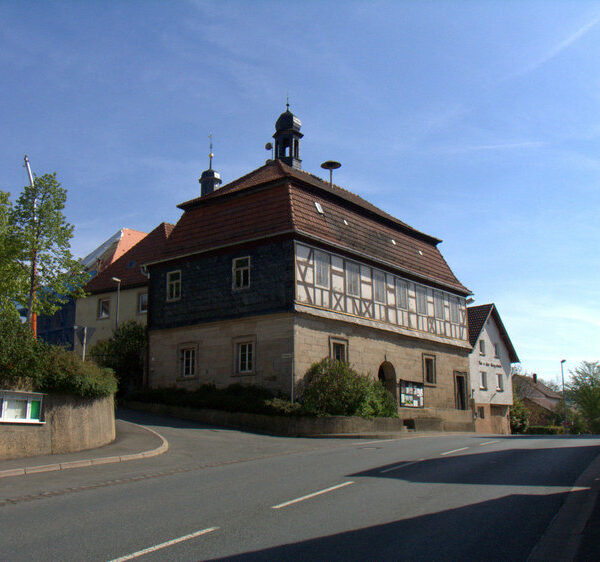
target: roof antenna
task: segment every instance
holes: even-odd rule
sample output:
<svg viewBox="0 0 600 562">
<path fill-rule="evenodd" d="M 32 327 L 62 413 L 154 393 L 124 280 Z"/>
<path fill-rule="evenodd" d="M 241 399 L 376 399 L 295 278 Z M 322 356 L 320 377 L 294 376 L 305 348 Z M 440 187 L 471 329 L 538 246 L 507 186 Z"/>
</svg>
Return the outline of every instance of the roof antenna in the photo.
<svg viewBox="0 0 600 562">
<path fill-rule="evenodd" d="M 289 91 L 286 95 L 286 110 L 289 111 Z"/>
<path fill-rule="evenodd" d="M 214 156 L 213 152 L 212 135 L 213 134 L 209 134 L 208 136 L 210 141 L 209 158 L 209 169 L 212 170 L 212 160 Z"/>
<path fill-rule="evenodd" d="M 326 169 L 328 169 L 330 173 L 330 187 L 332 187 L 332 173 L 334 169 L 337 169 L 341 167 L 341 163 L 340 163 L 336 161 L 328 160 L 330 161 L 326 161 L 321 164 L 321 168 Z"/>
</svg>

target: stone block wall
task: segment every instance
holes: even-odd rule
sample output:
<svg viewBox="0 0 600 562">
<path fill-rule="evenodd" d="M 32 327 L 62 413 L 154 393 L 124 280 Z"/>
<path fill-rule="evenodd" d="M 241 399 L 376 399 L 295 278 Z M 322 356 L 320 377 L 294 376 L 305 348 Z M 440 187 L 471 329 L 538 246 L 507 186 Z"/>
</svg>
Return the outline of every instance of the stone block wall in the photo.
<svg viewBox="0 0 600 562">
<path fill-rule="evenodd" d="M 112 396 L 98 399 L 85 399 L 69 395 L 52 394 L 43 396 L 43 424 L 0 423 L 0 459 L 7 459 L 78 451 L 98 447 L 112 442 L 116 438 L 114 408 L 114 400 Z"/>
</svg>

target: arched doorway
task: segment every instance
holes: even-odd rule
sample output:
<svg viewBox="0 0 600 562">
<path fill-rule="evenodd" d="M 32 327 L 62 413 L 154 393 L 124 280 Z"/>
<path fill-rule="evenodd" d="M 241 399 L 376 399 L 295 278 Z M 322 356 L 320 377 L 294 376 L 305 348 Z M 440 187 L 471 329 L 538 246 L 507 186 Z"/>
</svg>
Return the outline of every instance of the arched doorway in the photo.
<svg viewBox="0 0 600 562">
<path fill-rule="evenodd" d="M 393 395 L 397 403 L 398 401 L 397 382 L 395 370 L 393 366 L 390 362 L 386 361 L 380 365 L 378 372 L 378 378 L 384 385 L 387 390 Z"/>
</svg>

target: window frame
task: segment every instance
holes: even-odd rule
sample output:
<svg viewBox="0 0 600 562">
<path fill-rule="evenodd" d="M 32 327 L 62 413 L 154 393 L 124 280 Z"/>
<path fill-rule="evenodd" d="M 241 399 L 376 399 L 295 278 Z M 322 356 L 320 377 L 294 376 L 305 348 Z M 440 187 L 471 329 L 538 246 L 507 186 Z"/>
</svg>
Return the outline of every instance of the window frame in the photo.
<svg viewBox="0 0 600 562">
<path fill-rule="evenodd" d="M 336 337 L 329 337 L 329 356 L 331 360 L 338 360 L 344 363 L 348 363 L 349 353 L 349 343 L 347 339 Z M 344 358 L 340 360 L 336 358 L 335 352 L 336 346 L 343 347 L 343 354 Z"/>
<path fill-rule="evenodd" d="M 455 296 L 450 296 L 450 322 L 454 324 L 460 324 L 460 301 L 459 297 Z"/>
<path fill-rule="evenodd" d="M 176 270 L 172 270 L 167 272 L 166 277 L 166 302 L 175 302 L 181 300 L 182 288 L 182 276 L 181 269 Z M 178 274 L 179 277 L 174 282 L 171 278 L 173 274 Z M 170 289 L 173 288 L 173 291 Z M 174 289 L 177 288 L 177 291 Z"/>
<path fill-rule="evenodd" d="M 497 373 L 496 382 L 496 391 L 500 392 L 504 392 L 504 383 L 503 374 L 499 372 Z"/>
<path fill-rule="evenodd" d="M 485 419 L 485 408 L 482 406 L 478 406 L 477 409 L 477 416 L 481 419 Z"/>
<path fill-rule="evenodd" d="M 235 291 L 245 290 L 251 287 L 251 258 L 250 254 L 245 256 L 240 256 L 232 259 L 232 290 Z M 237 263 L 243 260 L 247 260 L 247 264 L 241 266 Z M 238 285 L 238 273 L 240 273 L 240 282 Z M 247 279 L 244 279 L 244 273 L 247 273 Z"/>
<path fill-rule="evenodd" d="M 427 316 L 428 314 L 427 292 L 427 288 L 421 285 L 416 284 L 415 293 L 416 306 L 416 310 L 417 314 L 423 316 Z M 419 305 L 422 303 L 422 306 Z"/>
<path fill-rule="evenodd" d="M 488 390 L 487 373 L 486 371 L 480 371 L 479 374 L 479 390 Z"/>
<path fill-rule="evenodd" d="M 406 408 L 424 408 L 424 384 L 422 383 L 412 381 L 400 380 L 399 383 L 399 406 Z M 408 397 L 411 396 L 411 404 L 408 403 Z M 417 400 L 417 404 L 415 404 L 415 396 Z M 410 389 L 410 393 L 406 391 Z"/>
<path fill-rule="evenodd" d="M 399 278 L 395 278 L 395 288 L 396 308 L 404 310 L 408 310 L 408 282 Z"/>
<path fill-rule="evenodd" d="M 372 273 L 373 283 L 373 299 L 376 303 L 385 305 L 387 303 L 386 296 L 386 276 L 385 272 L 377 269 L 373 269 L 373 275 Z M 382 294 L 382 298 L 377 298 L 379 290 L 380 290 Z"/>
<path fill-rule="evenodd" d="M 44 394 L 40 393 L 16 391 L 4 390 L 0 390 L 0 423 L 36 424 L 44 424 L 43 415 L 43 398 Z M 25 412 L 25 418 L 7 418 L 7 413 L 9 401 L 26 401 Z M 32 405 L 33 401 L 38 403 L 37 410 L 38 418 L 32 418 L 33 409 Z"/>
<path fill-rule="evenodd" d="M 438 290 L 434 290 L 434 316 L 436 319 L 443 320 L 445 319 L 445 296 L 443 292 Z"/>
<path fill-rule="evenodd" d="M 245 340 L 236 342 L 236 373 L 240 375 L 249 375 L 254 373 L 255 369 L 255 340 Z M 242 368 L 242 352 L 245 346 L 246 349 L 245 368 Z M 248 349 L 250 352 L 248 355 Z"/>
<path fill-rule="evenodd" d="M 97 303 L 97 320 L 110 319 L 111 297 L 99 297 Z M 103 307 L 102 306 L 103 302 L 108 304 L 106 314 L 102 312 Z"/>
<path fill-rule="evenodd" d="M 486 354 L 486 348 L 485 341 L 483 338 L 479 340 L 479 354 L 485 356 Z"/>
<path fill-rule="evenodd" d="M 500 353 L 499 344 L 495 343 L 493 344 L 494 348 L 494 358 L 500 358 Z"/>
<path fill-rule="evenodd" d="M 423 353 L 422 356 L 423 378 L 424 384 L 429 385 L 437 385 L 436 355 L 431 354 L 427 354 Z M 427 364 L 432 364 L 432 380 L 428 380 L 428 373 Z"/>
<path fill-rule="evenodd" d="M 198 347 L 196 343 L 185 343 L 178 346 L 178 376 L 179 380 L 189 380 L 198 376 L 198 363 L 197 358 L 198 354 L 197 351 Z M 187 368 L 186 355 L 189 351 L 191 355 L 191 373 L 186 373 Z"/>
<path fill-rule="evenodd" d="M 346 295 L 352 297 L 360 298 L 361 294 L 361 282 L 360 265 L 356 262 L 346 260 L 344 265 L 345 275 Z M 355 293 L 350 291 L 350 289 L 353 284 L 351 284 L 350 279 L 356 275 L 356 286 L 357 292 Z"/>
<path fill-rule="evenodd" d="M 331 258 L 328 253 L 316 249 L 314 252 L 313 264 L 314 268 L 314 276 L 315 286 L 324 289 L 330 289 L 331 283 Z M 326 283 L 319 282 L 319 278 L 323 276 L 323 267 L 325 268 L 326 276 Z"/>
<path fill-rule="evenodd" d="M 148 292 L 146 291 L 147 292 L 142 292 L 138 293 L 138 302 L 137 313 L 140 314 L 147 314 L 148 310 Z M 145 302 L 145 309 L 142 309 L 142 299 L 144 296 L 146 297 Z"/>
</svg>

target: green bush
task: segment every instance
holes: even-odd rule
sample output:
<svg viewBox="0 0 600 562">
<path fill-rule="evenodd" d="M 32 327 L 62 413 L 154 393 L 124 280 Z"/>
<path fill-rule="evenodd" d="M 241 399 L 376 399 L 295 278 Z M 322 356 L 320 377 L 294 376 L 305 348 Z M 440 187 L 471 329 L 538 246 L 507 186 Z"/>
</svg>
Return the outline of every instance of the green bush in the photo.
<svg viewBox="0 0 600 562">
<path fill-rule="evenodd" d="M 517 433 L 525 433 L 529 425 L 529 419 L 530 413 L 521 400 L 517 396 L 515 391 L 513 394 L 513 404 L 509 410 L 511 432 L 514 434 Z"/>
<path fill-rule="evenodd" d="M 357 373 L 350 366 L 343 362 L 328 359 L 324 359 L 310 367 L 306 374 L 302 398 L 304 410 L 315 415 L 336 415 L 370 417 L 376 416 L 397 417 L 397 409 L 394 399 L 379 381 L 375 381 L 368 376 Z"/>
<path fill-rule="evenodd" d="M 260 386 L 235 384 L 225 388 L 218 389 L 215 385 L 206 384 L 193 391 L 174 387 L 138 390 L 127 393 L 127 399 L 150 403 L 154 403 L 202 409 L 213 409 L 231 412 L 239 412 L 272 415 L 300 415 L 302 411 L 300 405 L 275 396 L 273 392 Z"/>
<path fill-rule="evenodd" d="M 84 361 L 73 352 L 54 346 L 48 348 L 46 355 L 46 362 L 43 375 L 38 384 L 38 390 L 45 392 L 64 392 L 87 398 L 95 398 L 107 396 L 113 394 L 117 391 L 117 381 L 111 369 L 101 367 L 91 361 Z"/>
<path fill-rule="evenodd" d="M 565 432 L 563 427 L 559 426 L 529 426 L 525 432 L 526 434 L 545 435 L 551 435 L 564 434 Z"/>
<path fill-rule="evenodd" d="M 77 355 L 62 348 L 49 345 L 40 340 L 35 339 L 29 325 L 23 323 L 15 316 L 4 313 L 0 315 L 0 384 L 6 387 L 33 390 L 44 392 L 63 392 L 89 398 L 107 396 L 116 392 L 117 384 L 112 371 L 98 367 L 95 363 L 82 361 Z"/>
</svg>

